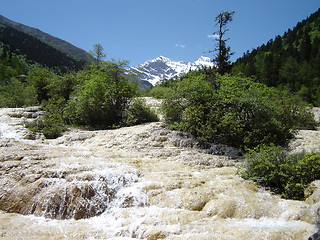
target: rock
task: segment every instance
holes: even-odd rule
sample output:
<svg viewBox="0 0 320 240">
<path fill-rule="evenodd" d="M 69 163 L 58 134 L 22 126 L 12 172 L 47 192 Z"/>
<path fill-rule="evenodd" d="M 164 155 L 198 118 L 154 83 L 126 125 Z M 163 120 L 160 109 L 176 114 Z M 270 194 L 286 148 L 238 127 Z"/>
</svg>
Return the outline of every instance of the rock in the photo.
<svg viewBox="0 0 320 240">
<path fill-rule="evenodd" d="M 183 208 L 187 210 L 194 211 L 202 211 L 202 210 L 206 204 L 210 201 L 210 193 L 208 193 L 201 191 L 184 191 L 184 193 L 182 197 L 181 198 L 183 204 Z"/>
<path fill-rule="evenodd" d="M 165 239 L 168 234 L 162 229 L 155 227 L 152 228 L 147 230 L 144 234 L 144 238 L 148 240 L 152 240 Z"/>
<path fill-rule="evenodd" d="M 206 143 L 202 143 L 201 142 L 200 147 L 203 148 L 203 152 L 208 154 L 215 155 L 222 155 L 227 156 L 232 158 L 236 158 L 240 156 L 240 154 L 238 150 L 236 148 L 225 145 L 219 144 Z"/>
<path fill-rule="evenodd" d="M 206 204 L 204 208 L 203 207 L 203 211 L 205 211 L 208 216 L 217 216 L 221 218 L 234 218 L 238 210 L 237 203 L 237 201 L 231 199 L 227 199 L 223 201 L 212 200 Z"/>
<path fill-rule="evenodd" d="M 15 109 L 8 114 L 11 117 L 18 118 L 22 118 L 22 117 L 30 119 L 34 119 L 45 114 L 45 111 L 42 111 L 42 108 L 38 106 L 33 106 L 35 107 L 30 107 Z"/>
<path fill-rule="evenodd" d="M 95 133 L 93 132 L 88 131 L 86 132 L 81 132 L 73 133 L 72 135 L 66 136 L 66 140 L 69 141 L 83 141 L 91 138 L 95 136 Z"/>
<path fill-rule="evenodd" d="M 304 193 L 305 199 L 306 197 L 306 202 L 310 204 L 314 204 L 315 203 L 320 202 L 320 180 L 316 180 L 309 184 L 309 186 L 305 189 Z"/>
<path fill-rule="evenodd" d="M 316 233 L 315 233 L 308 238 L 308 240 L 320 240 L 320 230 Z"/>
<path fill-rule="evenodd" d="M 236 158 L 240 156 L 239 151 L 235 148 L 226 145 L 220 144 L 216 144 L 205 142 L 198 142 L 192 134 L 188 132 L 178 131 L 174 131 L 166 129 L 154 129 L 152 132 L 154 136 L 153 136 L 152 140 L 158 142 L 164 143 L 167 142 L 171 143 L 174 147 L 183 148 L 192 148 L 197 149 L 201 152 L 208 154 L 215 155 L 222 155 L 227 156 L 232 158 Z"/>
</svg>

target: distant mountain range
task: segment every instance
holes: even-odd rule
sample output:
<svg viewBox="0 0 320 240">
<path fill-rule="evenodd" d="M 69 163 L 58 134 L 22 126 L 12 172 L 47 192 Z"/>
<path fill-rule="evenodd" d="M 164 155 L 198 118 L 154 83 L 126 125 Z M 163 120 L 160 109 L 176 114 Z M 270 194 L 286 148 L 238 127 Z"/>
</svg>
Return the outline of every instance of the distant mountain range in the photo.
<svg viewBox="0 0 320 240">
<path fill-rule="evenodd" d="M 210 58 L 202 56 L 197 61 L 193 62 L 188 62 L 174 61 L 162 56 L 148 61 L 135 67 L 132 67 L 131 70 L 137 79 L 143 81 L 147 85 L 153 85 L 157 84 L 160 80 L 170 79 L 180 77 L 192 70 L 196 70 L 205 67 L 213 67 L 214 65 Z"/>
<path fill-rule="evenodd" d="M 63 40 L 41 31 L 41 30 L 18 23 L 11 20 L 0 15 L 0 43 L 4 44 L 10 48 L 13 51 L 26 56 L 28 60 L 32 61 L 51 68 L 57 68 L 63 71 L 68 71 L 68 69 L 80 69 L 87 63 L 92 61 L 92 57 L 84 50 L 77 47 Z M 146 62 L 130 69 L 128 77 L 129 81 L 137 81 L 140 89 L 145 90 L 156 84 L 162 80 L 176 78 L 180 77 L 192 70 L 196 70 L 205 67 L 211 67 L 214 65 L 210 58 L 206 57 L 200 57 L 196 62 L 188 62 L 174 61 L 162 56 Z"/>
<path fill-rule="evenodd" d="M 68 42 L 53 36 L 49 34 L 45 33 L 40 30 L 36 28 L 30 27 L 13 21 L 0 15 L 0 24 L 6 26 L 10 27 L 16 30 L 24 33 L 34 37 L 44 42 L 60 51 L 77 60 L 84 61 L 90 61 L 91 59 L 90 55 L 84 50 L 73 45 Z"/>
</svg>

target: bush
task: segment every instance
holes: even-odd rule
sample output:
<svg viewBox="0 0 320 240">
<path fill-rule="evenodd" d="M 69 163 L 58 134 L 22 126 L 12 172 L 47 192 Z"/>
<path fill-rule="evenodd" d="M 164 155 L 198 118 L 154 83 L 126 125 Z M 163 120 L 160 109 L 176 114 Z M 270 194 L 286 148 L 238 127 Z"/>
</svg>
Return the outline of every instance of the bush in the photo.
<svg viewBox="0 0 320 240">
<path fill-rule="evenodd" d="M 172 93 L 171 89 L 166 87 L 160 86 L 155 86 L 151 88 L 147 93 L 148 96 L 151 96 L 158 99 L 162 99 L 167 97 L 168 95 L 172 94 Z"/>
<path fill-rule="evenodd" d="M 10 82 L 5 84 L 0 85 L 0 107 L 16 107 L 31 106 L 37 104 L 35 89 L 27 84 L 22 84 L 19 80 L 15 78 L 11 78 Z"/>
<path fill-rule="evenodd" d="M 44 115 L 37 118 L 36 120 L 29 122 L 26 121 L 24 124 L 25 126 L 26 127 L 34 133 L 39 132 L 43 133 L 44 136 L 48 139 L 53 139 L 59 137 L 63 132 L 67 130 L 68 129 L 64 126 L 64 122 L 62 118 L 62 111 L 64 104 L 64 99 L 62 98 L 53 98 L 48 101 L 49 102 L 44 101 L 45 106 L 44 107 L 45 113 Z"/>
<path fill-rule="evenodd" d="M 252 150 L 251 150 L 245 155 L 246 159 L 246 163 L 241 174 L 243 178 L 253 180 L 262 186 L 267 187 L 277 193 L 280 193 L 283 197 L 292 199 L 301 200 L 304 198 L 304 189 L 313 181 L 320 178 L 320 154 L 318 153 L 302 154 L 288 155 L 283 148 L 276 146 L 270 146 L 262 145 Z"/>
<path fill-rule="evenodd" d="M 123 124 L 126 126 L 130 126 L 144 123 L 151 122 L 159 121 L 158 117 L 157 116 L 151 109 L 146 106 L 146 102 L 145 99 L 137 98 L 138 99 L 134 99 L 127 109 L 125 109 L 123 119 Z"/>
<path fill-rule="evenodd" d="M 166 121 L 170 123 L 175 129 L 189 131 L 193 134 L 200 140 L 224 144 L 243 149 L 252 148 L 261 144 L 267 144 L 284 145 L 293 135 L 298 128 L 301 127 L 303 122 L 308 122 L 308 127 L 314 127 L 316 124 L 312 115 L 301 100 L 287 91 L 268 87 L 263 84 L 258 83 L 249 78 L 245 78 L 241 76 L 223 76 L 217 75 L 209 81 L 205 73 L 194 73 L 177 82 L 169 88 L 174 92 L 164 100 L 162 109 L 164 113 Z"/>
<path fill-rule="evenodd" d="M 71 99 L 65 107 L 64 117 L 67 122 L 71 124 L 92 126 L 98 128 L 106 128 L 118 125 L 121 123 L 125 108 L 127 107 L 129 102 L 136 94 L 136 88 L 124 78 L 122 74 L 124 70 L 119 67 L 116 63 L 107 63 L 103 68 L 99 64 L 99 68 L 93 64 L 90 68 L 78 73 L 75 77 L 79 79 L 79 84 L 77 88 L 74 92 Z"/>
</svg>

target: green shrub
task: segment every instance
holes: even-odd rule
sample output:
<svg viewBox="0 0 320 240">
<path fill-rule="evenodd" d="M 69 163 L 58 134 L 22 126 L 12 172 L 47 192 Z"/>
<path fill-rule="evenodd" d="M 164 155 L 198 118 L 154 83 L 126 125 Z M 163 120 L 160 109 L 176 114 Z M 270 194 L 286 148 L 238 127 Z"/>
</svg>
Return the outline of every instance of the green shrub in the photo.
<svg viewBox="0 0 320 240">
<path fill-rule="evenodd" d="M 0 85 L 0 107 L 16 107 L 31 106 L 37 104 L 35 89 L 27 84 L 22 84 L 19 80 L 15 78 L 10 78 L 10 82 Z"/>
<path fill-rule="evenodd" d="M 79 84 L 73 94 L 71 99 L 67 104 L 64 110 L 64 118 L 69 124 L 84 125 L 100 128 L 106 128 L 118 125 L 121 123 L 124 112 L 129 102 L 136 94 L 136 88 L 123 77 L 123 70 L 115 63 L 106 63 L 103 67 L 100 62 L 99 67 L 93 65 L 86 69 L 78 73 L 75 77 L 78 78 Z"/>
<path fill-rule="evenodd" d="M 282 147 L 261 145 L 253 150 L 251 150 L 245 155 L 246 161 L 244 169 L 241 173 L 243 178 L 253 180 L 262 186 L 267 187 L 286 198 L 301 200 L 304 196 L 304 190 L 311 182 L 320 178 L 320 154 L 318 153 L 302 154 L 288 155 Z"/>
<path fill-rule="evenodd" d="M 155 86 L 151 88 L 147 93 L 148 96 L 151 96 L 155 98 L 161 99 L 165 98 L 169 95 L 173 93 L 172 92 L 171 89 L 166 87 L 160 86 Z"/>
<path fill-rule="evenodd" d="M 159 121 L 158 117 L 157 116 L 151 109 L 146 106 L 146 100 L 144 99 L 138 98 L 133 100 L 133 101 L 129 106 L 129 107 L 125 109 L 123 119 L 123 123 L 125 126 L 129 126 L 150 122 L 154 122 Z"/>
<path fill-rule="evenodd" d="M 67 130 L 65 126 L 64 127 L 64 122 L 62 118 L 62 111 L 64 104 L 64 99 L 62 98 L 53 98 L 48 101 L 49 102 L 44 101 L 45 105 L 44 107 L 45 113 L 44 115 L 37 118 L 36 120 L 29 122 L 26 121 L 24 124 L 28 129 L 35 133 L 37 132 L 41 132 L 48 139 L 53 139 L 59 137 L 63 132 Z"/>
<path fill-rule="evenodd" d="M 41 131 L 44 135 L 47 138 L 51 139 L 59 137 L 63 132 L 67 130 L 64 123 L 63 117 L 63 108 L 65 104 L 65 99 L 61 97 L 54 97 L 49 100 L 46 104 L 44 108 L 46 112 L 46 113 L 43 117 L 43 128 Z"/>
<path fill-rule="evenodd" d="M 284 145 L 294 134 L 296 129 L 307 123 L 306 127 L 310 127 L 314 128 L 316 124 L 311 113 L 299 98 L 285 90 L 281 91 L 253 81 L 251 78 L 245 78 L 241 76 L 223 76 L 217 75 L 209 81 L 205 73 L 194 73 L 171 85 L 170 88 L 173 93 L 167 96 L 163 103 L 162 109 L 164 113 L 166 121 L 173 127 L 179 130 L 188 131 L 193 134 L 200 140 L 224 144 L 240 148 L 241 149 L 252 148 L 261 144 L 267 144 Z"/>
</svg>

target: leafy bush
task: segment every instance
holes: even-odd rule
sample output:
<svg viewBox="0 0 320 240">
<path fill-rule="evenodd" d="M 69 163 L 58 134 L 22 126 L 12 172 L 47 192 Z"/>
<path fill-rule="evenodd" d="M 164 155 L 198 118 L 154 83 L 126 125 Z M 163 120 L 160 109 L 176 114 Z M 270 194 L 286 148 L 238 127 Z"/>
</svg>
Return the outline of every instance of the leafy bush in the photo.
<svg viewBox="0 0 320 240">
<path fill-rule="evenodd" d="M 18 79 L 14 78 L 10 78 L 10 82 L 4 84 L 0 86 L 0 107 L 19 107 L 35 105 L 37 103 L 35 90 L 33 87 L 26 84 L 21 83 Z"/>
<path fill-rule="evenodd" d="M 129 106 L 129 107 L 125 109 L 123 119 L 123 124 L 126 126 L 130 126 L 144 123 L 151 122 L 159 121 L 158 117 L 157 116 L 151 109 L 146 106 L 146 102 L 145 99 L 138 98 L 133 100 L 133 101 Z"/>
<path fill-rule="evenodd" d="M 43 100 L 44 101 L 45 101 L 49 100 L 50 96 L 50 91 L 49 84 L 53 82 L 55 78 L 59 77 L 52 71 L 46 68 L 35 67 L 29 72 L 28 77 L 28 82 L 30 82 L 35 89 L 36 96 L 39 104 L 41 104 Z"/>
<path fill-rule="evenodd" d="M 62 118 L 62 111 L 64 104 L 64 99 L 62 98 L 53 98 L 48 101 L 49 102 L 44 101 L 45 105 L 44 107 L 45 113 L 44 115 L 39 117 L 33 121 L 29 122 L 26 121 L 24 124 L 28 129 L 35 133 L 37 132 L 41 132 L 48 139 L 53 139 L 59 137 L 63 132 L 67 130 L 68 129 L 64 126 L 64 122 Z"/>
<path fill-rule="evenodd" d="M 44 135 L 45 137 L 49 139 L 53 139 L 59 137 L 63 132 L 67 130 L 65 126 L 64 127 L 64 122 L 62 116 L 62 111 L 64 104 L 64 99 L 50 99 L 49 103 L 48 103 L 44 109 L 46 113 L 43 117 L 43 127 L 41 131 Z"/>
<path fill-rule="evenodd" d="M 136 94 L 136 88 L 130 83 L 123 78 L 123 70 L 117 63 L 106 62 L 102 69 L 101 62 L 99 66 L 91 65 L 90 68 L 78 73 L 75 77 L 77 77 L 79 82 L 80 82 L 71 99 L 65 108 L 64 116 L 68 123 L 74 124 L 87 125 L 102 128 L 111 127 L 115 125 L 119 125 L 122 120 L 123 113 L 129 102 Z"/>
<path fill-rule="evenodd" d="M 147 93 L 148 96 L 151 96 L 158 99 L 162 99 L 165 98 L 171 94 L 172 94 L 172 93 L 171 89 L 166 87 L 160 86 L 155 86 L 151 88 Z"/>
<path fill-rule="evenodd" d="M 283 197 L 287 198 L 300 200 L 304 198 L 304 189 L 313 181 L 320 178 L 320 154 L 318 153 L 302 154 L 288 155 L 282 147 L 261 145 L 253 150 L 251 150 L 245 155 L 246 159 L 245 169 L 241 174 L 243 178 L 253 180 L 262 186 L 267 187 L 276 192 L 282 194 Z"/>
<path fill-rule="evenodd" d="M 295 130 L 302 126 L 302 123 L 308 122 L 308 127 L 314 127 L 316 124 L 311 113 L 307 109 L 303 102 L 296 96 L 286 91 L 268 87 L 263 84 L 255 82 L 250 78 L 245 78 L 241 76 L 223 76 L 217 75 L 209 80 L 207 74 L 195 72 L 182 79 L 170 87 L 173 94 L 167 96 L 162 107 L 166 121 L 170 123 L 173 128 L 185 131 L 189 131 L 199 139 L 205 141 L 220 143 L 244 149 L 247 148 L 252 148 L 261 144 L 270 144 L 281 145 L 285 144 L 287 140 L 293 136 Z"/>
</svg>

